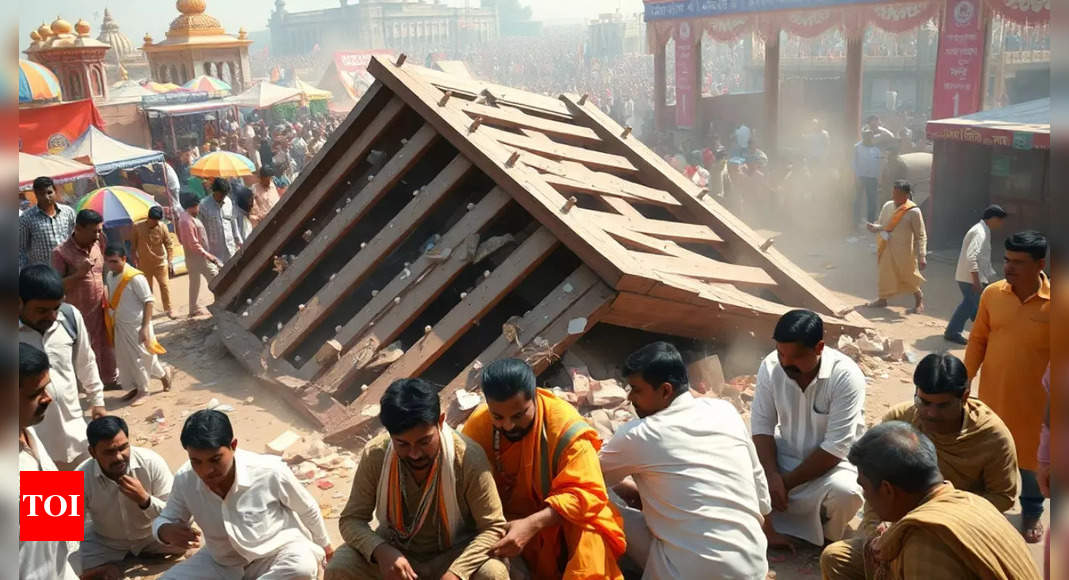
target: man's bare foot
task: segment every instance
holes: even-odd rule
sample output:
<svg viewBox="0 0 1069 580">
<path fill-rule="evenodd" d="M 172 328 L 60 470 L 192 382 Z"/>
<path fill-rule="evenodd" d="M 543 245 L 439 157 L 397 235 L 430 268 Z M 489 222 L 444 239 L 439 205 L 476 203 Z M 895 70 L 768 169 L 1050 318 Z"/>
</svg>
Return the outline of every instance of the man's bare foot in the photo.
<svg viewBox="0 0 1069 580">
<path fill-rule="evenodd" d="M 172 310 L 171 310 L 167 312 L 167 314 L 168 318 L 172 320 L 176 320 L 178 317 L 176 313 Z"/>
<path fill-rule="evenodd" d="M 120 400 L 123 402 L 128 402 L 134 400 L 138 396 L 139 390 L 137 389 L 133 389 L 124 395 Z"/>
<path fill-rule="evenodd" d="M 914 307 L 907 310 L 907 314 L 921 314 L 925 312 L 925 306 L 922 302 Z"/>
<path fill-rule="evenodd" d="M 1022 518 L 1021 528 L 1021 532 L 1026 542 L 1032 544 L 1039 543 L 1043 538 L 1045 529 L 1039 516 Z"/>
<path fill-rule="evenodd" d="M 165 368 L 165 373 L 161 380 L 163 387 L 163 391 L 166 392 L 170 391 L 173 383 L 173 379 L 175 371 L 173 366 L 167 365 Z"/>
<path fill-rule="evenodd" d="M 873 301 L 872 301 L 865 304 L 865 307 L 874 308 L 882 308 L 887 307 L 887 299 L 878 299 Z"/>
<path fill-rule="evenodd" d="M 195 318 L 205 316 L 209 316 L 210 312 L 203 308 L 199 308 L 189 314 L 189 318 Z"/>
<path fill-rule="evenodd" d="M 147 400 L 150 395 L 146 392 L 142 392 L 137 395 L 130 404 L 131 407 L 138 407 L 144 404 Z"/>
</svg>

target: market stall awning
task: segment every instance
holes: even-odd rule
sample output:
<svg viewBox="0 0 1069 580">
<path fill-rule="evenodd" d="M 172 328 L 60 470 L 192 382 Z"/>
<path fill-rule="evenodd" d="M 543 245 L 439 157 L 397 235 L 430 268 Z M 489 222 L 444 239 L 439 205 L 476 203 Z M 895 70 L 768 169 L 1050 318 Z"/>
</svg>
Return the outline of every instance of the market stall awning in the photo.
<svg viewBox="0 0 1069 580">
<path fill-rule="evenodd" d="M 333 94 L 329 91 L 321 89 L 299 79 L 294 82 L 296 90 L 297 88 L 307 100 L 328 100 L 333 98 Z"/>
<path fill-rule="evenodd" d="M 219 100 L 213 100 L 211 101 L 154 106 L 145 108 L 146 112 L 162 116 L 183 116 L 231 108 L 235 104 Z"/>
<path fill-rule="evenodd" d="M 83 135 L 60 154 L 64 157 L 92 164 L 95 168 L 97 173 L 103 175 L 121 169 L 128 169 L 155 162 L 162 162 L 164 158 L 163 153 L 130 145 L 110 137 L 95 127 L 90 127 Z"/>
<path fill-rule="evenodd" d="M 107 103 L 124 102 L 139 102 L 142 97 L 157 94 L 135 81 L 129 80 L 124 80 L 113 84 L 110 88 Z"/>
<path fill-rule="evenodd" d="M 243 108 L 264 109 L 282 103 L 299 101 L 303 98 L 300 90 L 267 82 L 262 82 L 237 95 L 224 99 L 226 103 Z"/>
<path fill-rule="evenodd" d="M 95 177 L 95 171 L 93 167 L 67 158 L 50 155 L 44 155 L 40 156 L 19 152 L 18 160 L 19 164 L 19 190 L 24 191 L 32 189 L 32 182 L 39 176 L 50 176 L 57 185 L 81 178 Z"/>
<path fill-rule="evenodd" d="M 1048 97 L 996 109 L 988 110 L 953 118 L 941 119 L 929 121 L 926 126 L 926 136 L 932 140 L 948 140 L 987 145 L 1012 147 L 1016 149 L 1050 149 L 1051 101 Z"/>
</svg>

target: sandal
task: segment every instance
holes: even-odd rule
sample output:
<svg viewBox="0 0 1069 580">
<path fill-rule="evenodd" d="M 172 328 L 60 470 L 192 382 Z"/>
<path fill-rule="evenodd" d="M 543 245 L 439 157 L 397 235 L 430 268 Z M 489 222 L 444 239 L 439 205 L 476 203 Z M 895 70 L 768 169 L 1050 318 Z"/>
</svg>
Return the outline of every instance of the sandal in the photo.
<svg viewBox="0 0 1069 580">
<path fill-rule="evenodd" d="M 1023 518 L 1020 530 L 1026 542 L 1030 544 L 1035 544 L 1041 542 L 1044 536 L 1045 528 L 1041 521 L 1039 516 Z"/>
</svg>

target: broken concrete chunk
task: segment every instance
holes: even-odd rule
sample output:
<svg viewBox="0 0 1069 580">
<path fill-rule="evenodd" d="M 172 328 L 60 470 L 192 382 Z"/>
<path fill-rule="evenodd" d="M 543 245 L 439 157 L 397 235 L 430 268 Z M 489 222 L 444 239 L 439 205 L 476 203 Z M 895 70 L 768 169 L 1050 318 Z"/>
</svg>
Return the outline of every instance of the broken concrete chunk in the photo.
<svg viewBox="0 0 1069 580">
<path fill-rule="evenodd" d="M 300 435 L 290 430 L 287 430 L 281 434 L 267 444 L 266 449 L 267 453 L 279 456 L 283 456 L 286 450 L 295 443 L 300 440 Z"/>
<path fill-rule="evenodd" d="M 859 337 L 855 343 L 862 353 L 867 354 L 882 354 L 884 351 L 884 342 L 881 340 L 877 340 L 866 334 Z"/>
<path fill-rule="evenodd" d="M 473 263 L 478 263 L 506 245 L 515 241 L 515 237 L 510 234 L 505 234 L 498 236 L 494 236 L 479 244 L 474 256 Z"/>
<path fill-rule="evenodd" d="M 837 350 L 848 356 L 852 359 L 856 361 L 860 358 L 862 353 L 860 348 L 850 336 L 846 335 L 841 335 L 838 340 L 837 346 Z"/>
<path fill-rule="evenodd" d="M 700 393 L 711 393 L 717 395 L 721 393 L 725 379 L 719 357 L 715 354 L 700 357 L 689 364 L 687 369 L 691 387 Z"/>
<path fill-rule="evenodd" d="M 456 393 L 457 404 L 461 411 L 467 411 L 473 409 L 481 404 L 482 400 L 479 394 L 474 392 L 470 392 L 465 389 L 459 389 Z"/>
<path fill-rule="evenodd" d="M 569 335 L 581 334 L 586 331 L 586 329 L 588 322 L 587 318 L 583 317 L 577 317 L 569 320 L 567 331 Z"/>
<path fill-rule="evenodd" d="M 626 402 L 627 398 L 627 392 L 617 380 L 613 379 L 603 379 L 598 381 L 592 386 L 591 395 L 591 402 L 593 406 L 603 408 L 614 408 Z"/>
<path fill-rule="evenodd" d="M 890 358 L 896 361 L 901 361 L 905 355 L 905 350 L 904 341 L 901 339 L 888 340 L 887 351 Z"/>
<path fill-rule="evenodd" d="M 591 412 L 589 422 L 598 434 L 602 441 L 607 441 L 612 438 L 614 431 L 612 416 L 610 412 L 604 409 L 596 409 Z"/>
<path fill-rule="evenodd" d="M 334 451 L 318 437 L 313 438 L 302 440 L 300 444 L 291 446 L 284 451 L 282 455 L 284 461 L 291 464 L 298 463 L 330 455 Z"/>
<path fill-rule="evenodd" d="M 480 245 L 480 236 L 477 234 L 472 234 L 466 238 L 459 248 L 459 258 L 464 261 L 469 261 L 473 260 L 477 253 Z"/>
</svg>

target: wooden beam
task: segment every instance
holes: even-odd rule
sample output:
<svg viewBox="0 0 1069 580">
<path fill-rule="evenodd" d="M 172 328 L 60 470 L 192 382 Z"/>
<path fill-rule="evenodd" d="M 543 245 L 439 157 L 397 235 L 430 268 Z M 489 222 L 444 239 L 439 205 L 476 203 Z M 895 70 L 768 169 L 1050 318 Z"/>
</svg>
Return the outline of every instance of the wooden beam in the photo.
<svg viewBox="0 0 1069 580">
<path fill-rule="evenodd" d="M 565 105 L 555 98 L 485 81 L 463 79 L 424 67 L 409 64 L 403 68 L 413 76 L 418 77 L 424 82 L 443 90 L 450 90 L 454 93 L 467 96 L 473 99 L 488 91 L 499 103 L 514 106 L 526 112 L 544 115 L 566 122 L 572 118 L 572 114 Z"/>
<path fill-rule="evenodd" d="M 598 201 L 603 205 L 623 217 L 638 219 L 645 219 L 645 216 L 624 199 L 610 196 L 599 196 Z M 582 208 L 579 211 L 589 211 Z"/>
<path fill-rule="evenodd" d="M 518 324 L 519 330 L 515 341 L 510 341 L 503 335 L 498 337 L 446 385 L 440 393 L 443 407 L 446 411 L 449 422 L 455 426 L 460 418 L 460 410 L 455 404 L 455 393 L 462 388 L 475 391 L 479 385 L 479 369 L 493 361 L 504 358 L 521 356 L 523 347 L 530 344 L 536 337 L 541 337 L 546 329 L 572 306 L 583 299 L 587 294 L 595 293 L 607 300 L 614 296 L 615 292 L 603 284 L 593 272 L 584 266 L 580 266 L 526 314 L 522 317 Z"/>
<path fill-rule="evenodd" d="M 774 287 L 777 282 L 763 270 L 759 268 L 748 266 L 742 266 L 710 259 L 692 252 L 688 257 L 643 254 L 638 260 L 646 265 L 649 269 L 696 278 L 701 280 Z"/>
<path fill-rule="evenodd" d="M 673 242 L 657 238 L 626 228 L 606 228 L 606 231 L 618 241 L 626 247 L 644 252 L 652 253 L 667 256 L 671 256 L 677 254 L 678 248 Z"/>
<path fill-rule="evenodd" d="M 573 96 L 562 96 L 561 100 L 566 103 L 577 119 L 581 119 L 596 132 L 610 148 L 623 154 L 641 171 L 650 185 L 666 191 L 684 204 L 696 220 L 707 225 L 726 241 L 725 257 L 741 264 L 750 264 L 760 267 L 777 282 L 776 294 L 784 302 L 812 309 L 822 314 L 833 315 L 849 306 L 773 247 L 764 252 L 759 249 L 763 241 L 743 222 L 709 196 L 697 200 L 700 188 L 671 167 L 667 162 L 636 139 L 621 139 L 619 135 L 622 130 L 618 124 L 590 103 L 580 104 Z M 845 318 L 855 324 L 866 324 L 860 314 L 851 311 Z"/>
<path fill-rule="evenodd" d="M 336 443 L 344 441 L 355 435 L 366 432 L 366 424 L 375 420 L 362 414 L 363 408 L 370 402 L 377 402 L 391 382 L 399 378 L 418 376 L 432 364 L 478 320 L 510 292 L 553 251 L 559 242 L 548 229 L 542 227 L 525 240 L 508 258 L 469 294 L 455 306 L 425 335 L 406 351 L 404 355 L 387 368 L 350 407 L 353 411 L 354 418 L 346 425 L 335 428 L 323 441 Z"/>
<path fill-rule="evenodd" d="M 558 143 L 544 141 L 523 135 L 518 135 L 489 126 L 478 129 L 500 143 L 533 152 L 551 159 L 576 161 L 594 169 L 624 172 L 630 174 L 637 174 L 638 170 L 625 157 Z"/>
<path fill-rule="evenodd" d="M 350 416 L 350 411 L 326 392 L 316 385 L 294 378 L 295 371 L 284 361 L 266 360 L 262 355 L 262 342 L 243 328 L 237 315 L 214 305 L 211 308 L 223 343 L 230 352 L 248 371 L 255 378 L 284 400 L 300 414 L 320 428 L 348 420 Z"/>
<path fill-rule="evenodd" d="M 212 292 L 216 292 L 216 302 L 228 308 L 245 289 L 247 285 L 266 269 L 271 267 L 273 258 L 304 226 L 319 205 L 330 195 L 335 192 L 338 186 L 367 154 L 371 147 L 380 137 L 402 114 L 405 107 L 401 100 L 394 98 L 372 120 L 365 119 L 366 124 L 342 155 L 319 180 L 304 188 L 290 189 L 284 199 L 274 207 L 263 223 L 253 231 L 253 235 L 239 251 L 238 257 L 230 259 L 224 268 L 228 275 L 221 273 L 211 285 Z M 257 244 L 257 237 L 265 241 Z"/>
<path fill-rule="evenodd" d="M 653 195 L 636 191 L 640 186 L 631 188 L 621 187 L 617 184 L 606 181 L 599 182 L 594 179 L 594 175 L 579 177 L 560 176 L 546 173 L 542 175 L 543 180 L 567 195 L 565 192 L 577 192 L 586 194 L 616 197 L 632 202 L 668 207 L 679 207 L 681 203 L 661 191 L 653 190 Z"/>
<path fill-rule="evenodd" d="M 297 256 L 295 260 L 279 275 L 275 277 L 268 286 L 247 309 L 248 316 L 243 318 L 247 329 L 257 328 L 288 295 L 291 290 L 301 284 L 304 279 L 334 248 L 346 235 L 402 178 L 431 148 L 437 138 L 437 134 L 431 126 L 424 124 L 359 192 L 352 200 L 341 209 Z"/>
<path fill-rule="evenodd" d="M 621 216 L 593 210 L 579 208 L 581 212 L 588 214 L 590 219 L 602 225 L 604 229 L 626 229 L 662 239 L 674 241 L 678 243 L 700 243 L 720 247 L 725 241 L 711 229 L 705 225 L 646 218 L 640 214 L 636 217 Z"/>
<path fill-rule="evenodd" d="M 471 120 L 464 112 L 450 107 L 439 107 L 437 103 L 442 94 L 440 90 L 404 69 L 399 69 L 384 59 L 373 57 L 368 70 L 426 120 L 437 128 L 439 133 L 511 196 L 540 223 L 547 227 L 586 264 L 597 272 L 605 282 L 613 286 L 625 273 L 639 275 L 644 270 L 622 246 L 600 229 L 589 227 L 571 214 L 560 211 L 566 200 L 559 192 L 544 182 L 535 171 L 520 162 L 511 167 L 505 166 L 514 148 L 508 148 L 481 130 L 471 133 L 467 130 Z"/>
<path fill-rule="evenodd" d="M 470 236 L 477 233 L 503 211 L 510 201 L 509 196 L 495 187 L 443 235 L 437 247 L 451 249 L 450 258 L 443 263 L 435 264 L 424 253 L 408 267 L 408 275 L 403 271 L 396 276 L 353 317 L 342 328 L 335 337 L 347 350 L 317 381 L 332 393 L 348 381 L 362 366 L 360 362 L 362 348 L 370 342 L 376 349 L 394 339 L 459 273 L 468 263 L 457 249 Z M 314 377 L 322 370 L 317 361 L 311 360 L 302 365 L 301 371 L 304 376 Z M 376 326 L 368 328 L 373 321 Z"/>
<path fill-rule="evenodd" d="M 471 118 L 480 117 L 484 118 L 487 122 L 511 128 L 536 130 L 546 135 L 577 140 L 588 145 L 601 145 L 601 139 L 591 129 L 575 124 L 551 120 L 526 114 L 521 111 L 511 107 L 494 107 L 465 101 L 461 107 Z"/>
<path fill-rule="evenodd" d="M 458 155 L 401 210 L 391 221 L 394 227 L 383 228 L 338 271 L 336 277 L 327 282 L 284 327 L 271 343 L 270 352 L 273 357 L 280 358 L 287 356 L 323 318 L 379 265 L 439 204 L 457 186 L 472 167 L 469 161 Z"/>
</svg>

